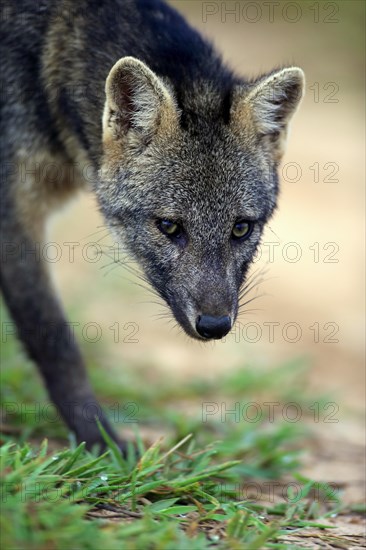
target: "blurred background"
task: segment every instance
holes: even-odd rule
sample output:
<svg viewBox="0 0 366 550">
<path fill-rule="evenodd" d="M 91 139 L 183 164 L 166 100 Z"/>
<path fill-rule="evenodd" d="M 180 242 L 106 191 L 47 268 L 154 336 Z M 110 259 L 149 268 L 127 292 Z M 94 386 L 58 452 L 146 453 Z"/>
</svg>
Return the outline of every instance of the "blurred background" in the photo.
<svg viewBox="0 0 366 550">
<path fill-rule="evenodd" d="M 343 504 L 326 518 L 337 526 L 333 547 L 342 545 L 338 535 L 347 535 L 343 547 L 359 547 L 349 534 L 360 537 L 365 530 L 354 513 L 364 511 L 365 444 L 364 298 L 365 90 L 365 2 L 279 1 L 208 2 L 179 0 L 171 3 L 198 29 L 211 40 L 237 73 L 252 78 L 281 66 L 298 65 L 306 72 L 306 96 L 293 120 L 286 153 L 280 169 L 281 191 L 278 210 L 265 231 L 261 248 L 252 267 L 253 280 L 261 283 L 250 291 L 253 299 L 225 340 L 204 344 L 189 339 L 166 315 L 166 310 L 134 275 L 111 260 L 113 244 L 91 193 L 84 193 L 53 217 L 43 255 L 49 262 L 59 292 L 82 349 L 96 393 L 123 437 L 134 440 L 139 432 L 145 443 L 156 442 L 163 434 L 171 445 L 190 434 L 199 442 L 195 455 L 200 463 L 204 445 L 217 462 L 239 459 L 235 468 L 233 496 L 242 501 L 246 482 L 274 480 L 277 487 L 273 502 L 286 502 L 285 515 L 293 518 L 315 519 L 318 513 L 313 501 L 301 516 L 283 491 L 292 473 L 300 468 L 301 476 L 293 477 L 308 487 L 307 478 L 331 483 L 336 495 L 339 487 Z M 3 323 L 1 398 L 4 404 L 3 441 L 18 439 L 38 444 L 47 435 L 51 450 L 64 447 L 68 432 L 48 414 L 47 398 L 33 365 L 26 361 L 15 338 L 7 338 L 9 322 Z M 273 420 L 268 413 L 268 404 L 295 404 L 297 411 L 276 407 Z M 253 412 L 244 407 L 249 403 L 259 404 L 262 415 L 252 422 Z M 46 531 L 32 509 L 30 529 Z M 183 451 L 184 471 L 179 464 L 169 475 L 175 477 L 189 471 Z M 62 521 L 61 532 L 64 540 L 64 512 L 60 513 L 52 500 L 52 512 Z M 217 414 L 204 417 L 205 404 L 217 406 Z M 331 547 L 332 541 L 322 530 L 320 539 Z M 13 516 L 19 524 L 19 508 L 13 507 Z M 304 422 L 292 421 L 298 410 Z M 78 526 L 69 531 L 73 539 L 80 530 Z M 23 513 L 29 516 L 28 502 L 24 501 Z M 232 416 L 240 404 L 242 417 Z M 301 544 L 311 545 L 308 532 Z M 37 461 L 35 470 L 43 473 Z M 258 501 L 258 494 L 247 498 Z M 220 488 L 215 475 L 214 487 Z M 262 502 L 267 492 L 260 492 Z"/>
<path fill-rule="evenodd" d="M 197 28 L 215 44 L 229 64 L 240 74 L 252 77 L 282 65 L 295 64 L 303 68 L 307 79 L 305 99 L 293 120 L 287 152 L 282 164 L 279 208 L 266 231 L 261 249 L 252 271 L 265 267 L 265 280 L 251 295 L 266 293 L 247 307 L 257 309 L 239 318 L 234 331 L 224 341 L 205 345 L 192 341 L 170 323 L 154 316 L 164 310 L 148 292 L 129 282 L 134 278 L 121 268 L 108 269 L 109 260 L 97 253 L 100 249 L 89 244 L 95 241 L 108 246 L 108 238 L 101 239 L 106 233 L 98 233 L 103 223 L 92 195 L 83 195 L 54 218 L 50 228 L 50 240 L 59 243 L 62 248 L 61 258 L 54 267 L 55 279 L 72 321 L 77 323 L 88 351 L 93 354 L 94 339 L 104 346 L 103 362 L 99 368 L 113 368 L 116 377 L 125 364 L 138 368 L 142 364 L 149 364 L 152 378 L 157 380 L 165 370 L 179 379 L 201 375 L 217 380 L 219 389 L 220 372 L 239 367 L 269 368 L 297 357 L 305 358 L 309 364 L 308 378 L 310 386 L 317 390 L 330 391 L 350 409 L 361 410 L 364 398 L 364 169 L 365 163 L 364 120 L 364 6 L 362 2 L 197 2 L 180 0 L 172 3 Z M 70 243 L 74 241 L 74 261 L 70 261 Z"/>
</svg>

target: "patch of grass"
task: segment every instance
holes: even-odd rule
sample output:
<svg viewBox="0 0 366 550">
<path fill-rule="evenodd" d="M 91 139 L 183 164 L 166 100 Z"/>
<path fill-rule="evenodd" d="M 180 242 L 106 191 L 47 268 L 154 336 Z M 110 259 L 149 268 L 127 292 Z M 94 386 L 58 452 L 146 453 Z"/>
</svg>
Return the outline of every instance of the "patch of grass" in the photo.
<svg viewBox="0 0 366 550">
<path fill-rule="evenodd" d="M 269 409 L 262 406 L 266 402 L 278 403 L 295 402 L 304 410 L 311 410 L 314 399 L 306 395 L 303 382 L 304 363 L 296 362 L 266 371 L 246 367 L 224 375 L 220 381 L 220 388 L 204 379 L 178 383 L 165 375 L 158 383 L 152 380 L 149 365 L 125 368 L 117 373 L 97 368 L 98 359 L 90 362 L 92 378 L 112 422 L 133 432 L 141 455 L 137 461 L 131 445 L 127 458 L 123 459 L 105 432 L 108 451 L 101 456 L 86 451 L 83 445 L 76 446 L 71 439 L 69 447 L 60 451 L 54 440 L 67 437 L 67 432 L 49 401 L 33 366 L 24 357 L 14 339 L 9 339 L 2 347 L 2 398 L 4 417 L 1 454 L 2 542 L 4 548 L 31 549 L 115 549 L 226 549 L 297 548 L 280 541 L 282 536 L 308 526 L 327 527 L 318 519 L 328 512 L 339 508 L 338 499 L 325 484 L 319 484 L 299 476 L 299 448 L 306 432 L 300 422 L 288 422 L 282 414 L 272 417 Z M 138 429 L 167 434 L 165 439 L 148 446 Z M 261 409 L 252 422 L 256 403 Z M 47 435 L 50 444 L 38 442 Z M 254 412 L 244 407 L 254 403 Z"/>
<path fill-rule="evenodd" d="M 237 461 L 218 462 L 214 459 L 215 447 L 199 448 L 190 437 L 166 451 L 159 441 L 144 451 L 137 463 L 132 458 L 124 459 L 116 452 L 111 441 L 109 451 L 98 457 L 85 451 L 84 445 L 49 454 L 45 440 L 37 451 L 29 445 L 18 446 L 9 442 L 1 448 L 1 475 L 3 511 L 1 521 L 3 546 L 7 548 L 108 548 L 168 548 L 211 548 L 214 543 L 216 548 L 285 548 L 275 541 L 287 530 L 322 524 L 312 519 L 309 506 L 303 498 L 300 502 L 272 510 L 273 519 L 264 506 L 255 505 L 249 501 L 234 500 L 227 487 L 235 476 L 234 471 Z"/>
</svg>

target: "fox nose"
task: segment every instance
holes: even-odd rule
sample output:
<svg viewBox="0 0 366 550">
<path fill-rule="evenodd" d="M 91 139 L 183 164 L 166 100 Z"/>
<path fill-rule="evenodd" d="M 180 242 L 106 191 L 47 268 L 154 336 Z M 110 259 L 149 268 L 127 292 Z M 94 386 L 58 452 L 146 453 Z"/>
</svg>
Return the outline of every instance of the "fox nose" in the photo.
<svg viewBox="0 0 366 550">
<path fill-rule="evenodd" d="M 231 327 L 231 319 L 229 316 L 225 316 L 217 317 L 209 315 L 198 315 L 196 322 L 196 329 L 199 335 L 205 338 L 210 339 L 219 339 L 223 337 L 230 331 Z"/>
</svg>

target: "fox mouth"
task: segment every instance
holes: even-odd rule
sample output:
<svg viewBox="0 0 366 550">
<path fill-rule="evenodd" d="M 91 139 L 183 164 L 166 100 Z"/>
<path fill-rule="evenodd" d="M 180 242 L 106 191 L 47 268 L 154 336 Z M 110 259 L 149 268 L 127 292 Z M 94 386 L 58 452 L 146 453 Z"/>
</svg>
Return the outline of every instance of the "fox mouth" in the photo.
<svg viewBox="0 0 366 550">
<path fill-rule="evenodd" d="M 172 312 L 176 320 L 186 333 L 189 336 L 197 340 L 205 342 L 213 340 L 219 340 L 223 338 L 229 333 L 232 328 L 234 320 L 234 315 L 231 315 L 225 312 L 223 315 L 211 315 L 203 313 L 197 313 L 191 305 L 187 304 L 185 308 L 183 309 L 174 304 L 169 304 Z"/>
<path fill-rule="evenodd" d="M 193 293 L 185 287 L 183 293 L 179 293 L 168 285 L 164 287 L 156 285 L 150 279 L 150 282 L 164 301 L 173 315 L 178 324 L 189 337 L 202 342 L 206 342 L 214 340 L 219 340 L 225 337 L 232 329 L 238 312 L 238 297 L 232 295 L 222 296 L 215 300 L 209 301 L 205 295 L 203 299 L 205 305 L 202 304 L 202 300 L 196 299 Z"/>
</svg>

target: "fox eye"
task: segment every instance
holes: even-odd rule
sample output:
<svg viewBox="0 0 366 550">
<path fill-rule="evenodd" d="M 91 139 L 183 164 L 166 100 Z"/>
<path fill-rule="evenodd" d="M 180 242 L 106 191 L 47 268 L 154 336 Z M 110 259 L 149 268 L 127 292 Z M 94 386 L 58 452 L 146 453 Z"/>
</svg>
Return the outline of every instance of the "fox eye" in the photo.
<svg viewBox="0 0 366 550">
<path fill-rule="evenodd" d="M 232 230 L 232 237 L 236 240 L 243 240 L 247 239 L 251 235 L 253 228 L 253 222 L 243 220 L 239 220 L 241 221 L 236 222 Z"/>
<path fill-rule="evenodd" d="M 161 220 L 158 220 L 158 224 L 157 222 L 158 227 L 163 234 L 169 237 L 178 237 L 182 234 L 182 230 L 181 226 L 177 223 L 170 220 L 164 219 Z"/>
</svg>

